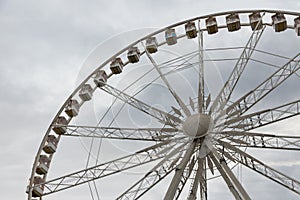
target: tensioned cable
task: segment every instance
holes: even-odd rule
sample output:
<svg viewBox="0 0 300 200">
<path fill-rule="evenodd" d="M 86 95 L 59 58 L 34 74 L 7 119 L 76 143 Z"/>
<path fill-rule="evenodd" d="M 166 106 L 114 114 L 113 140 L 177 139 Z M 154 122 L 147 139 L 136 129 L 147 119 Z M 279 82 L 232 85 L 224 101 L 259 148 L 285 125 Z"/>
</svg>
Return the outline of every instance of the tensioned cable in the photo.
<svg viewBox="0 0 300 200">
<path fill-rule="evenodd" d="M 160 65 L 163 66 L 169 64 L 171 64 L 181 61 L 184 57 L 185 56 L 181 56 L 176 59 L 171 60 Z M 219 61 L 232 60 L 236 60 L 234 59 L 212 59 L 209 61 Z M 144 87 L 139 91 L 132 96 L 135 96 L 141 92 L 148 87 L 151 83 L 149 84 Z M 270 66 L 271 66 L 273 65 L 265 63 L 261 62 L 263 61 L 254 60 L 253 58 L 253 61 L 260 62 L 264 64 L 266 64 Z M 136 81 L 134 82 L 125 89 L 127 89 L 134 85 L 134 84 L 138 82 L 139 81 Z M 260 52 L 275 56 L 275 54 L 267 53 L 269 52 L 257 51 Z M 175 67 L 183 66 L 183 64 L 179 65 Z M 283 58 L 288 59 L 288 58 L 281 56 Z M 111 121 L 110 125 L 114 122 L 112 121 Z M 191 55 L 192 53 L 188 54 L 186 55 Z M 96 161 L 97 164 L 98 160 L 98 158 Z M 125 105 L 126 105 L 126 103 L 122 104 Z M 167 67 L 171 67 L 173 66 L 169 66 Z M 120 111 L 123 107 L 119 110 Z M 274 67 L 275 67 L 277 66 L 272 66 Z M 113 121 L 115 119 L 114 117 Z M 101 123 L 100 120 L 99 123 Z M 141 78 L 142 80 L 142 77 Z"/>
<path fill-rule="evenodd" d="M 192 65 L 188 66 L 187 66 L 180 68 L 176 68 L 164 74 L 164 75 L 168 75 L 172 73 L 180 71 L 191 68 L 192 67 L 194 66 Z M 102 117 L 97 124 L 97 126 L 102 122 L 108 113 L 111 108 L 112 108 L 114 104 L 118 99 L 116 97 L 113 102 Z M 157 77 L 151 81 L 147 86 L 147 87 L 151 84 L 158 79 L 160 78 L 158 77 Z M 137 82 L 134 82 L 131 84 L 122 91 L 124 91 L 128 89 L 134 84 Z M 139 92 L 131 96 L 134 97 L 139 93 L 142 91 L 137 91 Z M 91 156 L 95 159 L 98 159 L 96 158 L 92 155 L 92 154 L 88 154 Z M 153 71 L 154 69 L 153 67 L 152 69 L 148 71 L 149 72 Z M 140 77 L 139 79 L 143 78 L 145 76 L 147 72 L 144 75 L 144 76 Z M 88 153 L 90 151 L 86 148 L 85 148 Z M 142 90 L 146 89 L 144 88 L 140 89 Z M 84 147 L 86 146 L 82 143 L 82 144 Z M 126 104 L 127 103 L 124 103 L 124 107 Z M 93 133 L 93 131 L 90 132 Z"/>
<path fill-rule="evenodd" d="M 139 90 L 133 95 L 131 96 L 134 97 L 140 93 L 148 87 L 154 82 L 160 78 L 160 76 L 158 76 L 150 82 Z M 116 115 L 117 118 L 118 115 L 125 106 L 128 103 L 123 103 L 122 107 L 119 110 Z M 181 65 L 176 68 L 172 70 L 167 73 L 163 74 L 165 75 L 168 75 L 169 73 L 177 71 L 177 68 L 183 65 L 183 64 Z M 109 125 L 109 126 L 114 122 L 115 118 L 114 118 Z M 134 84 L 137 82 L 133 82 L 131 86 L 130 87 Z M 156 69 L 153 66 L 152 70 Z M 191 67 L 194 65 L 189 66 Z M 189 60 L 185 61 L 188 62 L 188 61 Z"/>
<path fill-rule="evenodd" d="M 150 73 L 155 69 L 153 68 L 152 68 L 149 70 L 136 80 L 133 82 L 122 91 L 124 91 L 128 89 L 138 82 L 140 80 Z M 135 93 L 132 97 L 136 96 L 137 95 L 149 86 L 155 81 L 160 78 L 159 77 L 159 76 L 145 86 Z M 101 119 L 97 124 L 97 126 L 101 123 L 104 118 L 108 113 L 110 109 L 111 109 L 113 105 L 117 100 L 117 98 L 116 98 L 113 103 L 108 109 L 104 115 Z M 125 107 L 126 103 L 123 103 L 122 107 L 119 110 L 116 115 L 116 117 L 114 117 L 108 126 L 111 126 L 114 121 L 124 107 Z M 99 155 L 101 147 L 101 145 L 99 145 L 97 156 L 95 159 L 97 164 L 99 160 Z M 91 153 L 91 152 L 88 153 L 90 159 Z M 97 188 L 95 186 L 96 190 L 97 194 L 98 194 Z M 91 145 L 90 150 L 92 147 L 93 143 L 91 143 Z M 173 71 L 177 70 L 176 69 L 172 70 Z M 188 60 L 184 61 L 187 62 L 188 62 Z M 180 65 L 181 67 L 184 63 L 181 65 Z M 101 138 L 101 142 L 102 144 L 102 140 Z M 95 181 L 93 181 L 94 183 L 95 185 Z M 167 74 L 171 73 L 169 72 L 170 73 L 165 73 Z M 88 161 L 89 163 L 89 158 Z"/>
<path fill-rule="evenodd" d="M 131 87 L 143 78 L 154 70 L 154 68 L 152 68 L 149 70 L 133 82 L 124 89 L 121 91 L 123 92 L 130 88 Z M 187 66 L 183 68 L 177 69 L 181 66 L 185 66 L 183 65 L 184 64 L 180 65 L 174 69 L 166 73 L 164 73 L 164 75 L 168 75 L 172 73 L 186 69 L 193 67 L 191 64 L 191 66 Z M 102 122 L 107 115 L 109 111 L 110 111 L 112 107 L 118 99 L 116 98 L 115 98 L 111 105 L 104 114 L 97 124 L 97 126 Z M 151 84 L 157 80 L 158 78 L 159 80 L 159 76 L 158 76 L 149 83 Z M 138 93 L 135 93 L 135 94 L 131 96 L 134 97 L 139 93 L 142 91 L 138 91 Z M 142 88 L 143 91 L 146 88 Z M 147 88 L 149 86 L 148 84 Z"/>
<path fill-rule="evenodd" d="M 157 64 L 159 68 L 160 67 L 161 68 L 163 66 L 168 64 L 169 65 L 173 63 L 175 63 L 182 60 L 183 61 L 190 60 L 188 59 L 192 58 L 198 54 L 198 50 L 191 52 L 187 54 L 180 56 L 179 56 L 175 58 L 162 63 Z"/>
</svg>

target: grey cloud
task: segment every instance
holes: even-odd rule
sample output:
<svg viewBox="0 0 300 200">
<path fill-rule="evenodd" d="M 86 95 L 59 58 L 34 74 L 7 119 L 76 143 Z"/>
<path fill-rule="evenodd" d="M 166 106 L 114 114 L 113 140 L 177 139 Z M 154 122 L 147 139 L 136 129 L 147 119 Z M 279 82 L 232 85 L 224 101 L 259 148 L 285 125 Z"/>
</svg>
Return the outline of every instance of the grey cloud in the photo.
<svg viewBox="0 0 300 200">
<path fill-rule="evenodd" d="M 5 1 L 0 1 L 0 24 L 1 28 L 0 47 L 0 78 L 1 138 L 1 176 L 3 180 L 0 185 L 2 189 L 2 198 L 18 199 L 25 198 L 25 187 L 38 146 L 47 128 L 58 109 L 74 88 L 77 81 L 82 78 L 80 71 L 84 66 L 86 59 L 98 44 L 117 34 L 127 31 L 149 27 L 162 27 L 194 16 L 226 10 L 249 8 L 275 8 L 299 11 L 300 6 L 298 1 L 292 0 L 283 2 L 266 1 L 262 2 L 258 0 L 252 1 L 250 6 L 246 1 L 221 2 L 217 1 L 162 1 L 91 1 L 87 2 L 78 0 L 74 1 Z M 245 172 L 245 178 L 250 181 L 245 183 L 251 194 L 262 193 L 257 199 L 272 199 L 267 195 L 273 193 L 273 184 L 266 182 L 260 184 L 261 176 L 248 176 Z M 231 199 L 231 195 L 222 181 L 218 186 L 226 188 L 210 188 L 210 194 L 224 197 L 223 191 L 227 191 L 226 196 Z M 283 198 L 296 199 L 296 195 L 285 196 L 288 192 L 280 187 L 276 187 L 278 200 Z M 299 178 L 298 166 L 287 167 L 276 166 L 283 171 L 290 172 L 294 176 Z M 79 189 L 68 191 L 66 197 L 82 199 L 81 191 L 86 189 Z M 284 157 L 285 161 L 290 162 L 298 158 L 296 153 Z M 72 154 L 74 144 L 67 144 L 61 148 L 67 149 L 68 153 Z M 272 163 L 276 161 L 272 152 L 261 159 L 269 159 Z M 159 198 L 165 192 L 156 188 L 155 198 Z M 66 159 L 63 163 L 58 162 L 59 156 L 54 160 L 58 166 L 73 161 Z M 290 43 L 286 43 L 294 51 L 299 51 L 298 46 Z M 89 64 L 94 65 L 103 60 L 95 55 L 96 59 Z M 53 196 L 54 199 L 66 199 L 58 194 Z M 114 52 L 115 48 L 111 48 L 107 56 Z M 107 144 L 106 149 L 111 148 L 111 144 Z M 250 77 L 249 81 L 258 79 Z M 67 164 L 63 169 L 69 170 Z M 285 54 L 285 50 L 278 52 Z M 75 146 L 81 146 L 77 142 Z M 286 90 L 285 95 L 290 93 Z M 75 191 L 78 196 L 74 197 Z M 270 38 L 268 42 L 273 43 Z"/>
</svg>

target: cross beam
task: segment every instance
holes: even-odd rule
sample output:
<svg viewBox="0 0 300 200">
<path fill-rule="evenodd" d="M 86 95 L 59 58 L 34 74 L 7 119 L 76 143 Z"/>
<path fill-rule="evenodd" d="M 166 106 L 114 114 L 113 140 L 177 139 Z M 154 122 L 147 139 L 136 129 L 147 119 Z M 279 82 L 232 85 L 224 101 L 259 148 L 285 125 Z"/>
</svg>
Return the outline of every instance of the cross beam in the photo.
<svg viewBox="0 0 300 200">
<path fill-rule="evenodd" d="M 160 110 L 145 103 L 111 86 L 107 84 L 104 85 L 106 86 L 101 87 L 102 90 L 112 95 L 122 101 L 128 104 L 145 113 L 157 119 L 161 122 L 170 126 L 175 127 L 180 123 L 181 123 L 181 119 L 170 114 Z"/>
<path fill-rule="evenodd" d="M 258 173 L 276 182 L 290 190 L 298 194 L 300 194 L 300 182 L 268 166 L 262 162 L 243 151 L 233 146 L 228 143 L 220 141 L 221 144 L 226 148 L 234 152 L 231 156 L 234 159 L 238 162 Z"/>
</svg>

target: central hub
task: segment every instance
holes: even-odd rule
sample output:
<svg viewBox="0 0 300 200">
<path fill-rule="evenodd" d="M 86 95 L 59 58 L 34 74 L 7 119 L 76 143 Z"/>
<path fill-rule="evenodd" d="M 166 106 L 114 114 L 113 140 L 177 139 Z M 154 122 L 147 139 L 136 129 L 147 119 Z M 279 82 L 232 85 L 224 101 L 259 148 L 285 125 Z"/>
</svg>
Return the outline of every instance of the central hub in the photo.
<svg viewBox="0 0 300 200">
<path fill-rule="evenodd" d="M 190 137 L 202 137 L 208 134 L 209 130 L 212 128 L 213 124 L 212 120 L 210 116 L 206 114 L 195 114 L 190 116 L 184 121 L 183 126 L 183 133 Z"/>
</svg>

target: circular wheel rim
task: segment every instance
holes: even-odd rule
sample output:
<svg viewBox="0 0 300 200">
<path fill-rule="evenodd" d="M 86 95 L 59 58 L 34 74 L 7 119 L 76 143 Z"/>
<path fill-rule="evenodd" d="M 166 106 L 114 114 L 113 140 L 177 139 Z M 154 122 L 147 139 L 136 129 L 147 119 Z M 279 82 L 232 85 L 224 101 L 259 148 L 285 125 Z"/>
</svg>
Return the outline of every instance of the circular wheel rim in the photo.
<svg viewBox="0 0 300 200">
<path fill-rule="evenodd" d="M 200 97 L 203 103 L 202 106 L 198 107 L 198 112 L 205 114 L 209 114 L 214 121 L 213 130 L 210 130 L 210 133 L 214 133 L 211 137 L 214 139 L 209 141 L 209 137 L 203 137 L 199 136 L 193 137 L 185 137 L 186 141 L 191 144 L 191 149 L 196 149 L 196 152 L 200 152 L 201 144 L 205 143 L 208 147 L 211 142 L 218 141 L 219 148 L 205 153 L 205 155 L 210 155 L 203 160 L 193 161 L 195 166 L 208 165 L 208 167 L 212 172 L 216 167 L 219 171 L 221 167 L 226 173 L 230 173 L 224 163 L 232 160 L 236 160 L 238 155 L 244 158 L 245 161 L 240 160 L 243 165 L 247 164 L 244 162 L 251 161 L 254 170 L 256 165 L 262 167 L 275 173 L 277 178 L 281 176 L 291 181 L 290 185 L 282 183 L 281 184 L 290 190 L 299 194 L 300 192 L 297 188 L 298 181 L 283 174 L 265 165 L 258 160 L 247 154 L 244 150 L 240 151 L 229 144 L 229 141 L 239 143 L 240 147 L 250 147 L 242 140 L 245 139 L 247 143 L 251 140 L 249 135 L 245 136 L 248 130 L 254 130 L 249 128 L 250 125 L 253 126 L 253 124 L 249 124 L 249 120 L 255 119 L 259 126 L 264 122 L 261 118 L 263 114 L 270 114 L 271 111 L 267 110 L 262 110 L 261 113 L 254 113 L 257 115 L 247 115 L 247 112 L 253 105 L 246 101 L 252 98 L 257 98 L 252 95 L 258 95 L 258 90 L 250 94 L 242 96 L 241 99 L 228 106 L 226 105 L 231 103 L 228 101 L 222 106 L 221 96 L 228 96 L 226 85 L 220 93 L 221 97 L 216 97 L 211 100 L 211 97 L 205 94 L 201 96 L 200 93 L 205 93 L 204 88 L 200 85 L 204 85 L 204 79 L 202 79 L 200 72 L 199 86 L 198 99 L 195 100 L 199 102 Z M 199 46 L 203 47 L 201 43 L 203 40 L 198 36 L 202 34 L 209 29 L 199 24 L 211 17 L 222 18 L 235 14 L 242 15 L 248 15 L 254 13 L 260 13 L 263 17 L 262 26 L 276 26 L 269 22 L 263 23 L 265 15 L 269 15 L 281 14 L 295 18 L 300 16 L 300 13 L 275 10 L 242 10 L 240 11 L 231 11 L 212 14 L 198 17 L 183 21 L 164 28 L 152 33 L 129 45 L 125 48 L 118 52 L 109 59 L 103 63 L 90 74 L 74 91 L 67 99 L 55 117 L 44 137 L 36 156 L 33 166 L 28 188 L 29 190 L 28 199 L 32 199 L 32 195 L 31 191 L 35 188 L 47 185 L 43 183 L 34 186 L 34 177 L 37 176 L 37 169 L 39 162 L 40 155 L 45 155 L 43 148 L 44 148 L 49 135 L 53 135 L 53 126 L 65 127 L 62 125 L 57 123 L 58 118 L 61 116 L 70 101 L 71 100 L 78 96 L 80 91 L 85 84 L 92 82 L 97 72 L 102 69 L 103 70 L 108 71 L 108 67 L 115 58 L 120 57 L 124 58 L 131 47 L 145 45 L 146 41 L 149 37 L 156 37 L 172 29 L 176 29 L 190 22 L 196 22 L 197 37 L 199 40 Z M 154 115 L 164 114 L 163 118 L 167 125 L 172 125 L 173 129 L 162 129 L 160 130 L 173 132 L 178 131 L 182 132 L 181 125 L 187 116 L 191 115 L 192 103 L 182 102 L 180 97 L 175 94 L 172 95 L 177 101 L 179 108 L 170 109 L 172 113 L 158 111 L 154 109 Z M 299 102 L 297 100 L 273 108 L 273 112 L 279 110 L 284 117 L 278 119 L 280 120 L 295 116 L 299 113 Z M 286 79 L 290 76 L 283 76 L 282 72 L 297 70 L 295 63 L 300 60 L 298 55 L 297 55 L 290 60 L 282 70 L 278 69 L 273 77 L 268 79 L 263 86 L 267 87 L 267 83 L 269 84 L 281 73 L 281 78 Z M 248 61 L 249 58 L 242 57 L 248 54 L 252 55 L 251 48 L 256 46 L 256 41 L 258 42 L 263 29 L 258 29 L 257 25 L 250 39 L 255 45 L 248 43 L 244 49 L 245 53 L 241 55 L 240 60 Z M 184 150 L 183 157 L 180 161 L 184 166 L 188 165 L 192 165 L 190 158 L 197 153 L 191 150 L 185 149 L 183 143 L 176 143 L 177 148 Z M 264 138 L 273 139 L 270 135 L 258 133 L 254 133 L 250 136 L 253 137 L 253 142 L 261 140 L 260 147 L 269 147 Z M 173 180 L 166 194 L 167 198 L 175 198 L 177 189 L 179 183 L 175 183 Z M 122 92 L 109 85 L 109 80 L 106 85 L 101 88 L 118 98 L 116 94 Z M 238 186 L 235 190 L 238 190 L 236 198 L 241 197 L 246 200 L 249 196 L 244 189 Z M 287 137 L 279 136 L 275 139 L 282 138 L 284 140 L 288 140 L 291 144 L 298 140 L 298 137 L 290 136 Z M 154 66 L 156 65 L 149 51 L 142 50 L 141 56 L 147 56 Z M 170 90 L 171 87 L 166 83 L 168 82 L 161 72 L 160 77 Z M 288 23 L 286 29 L 295 29 L 296 25 Z M 203 199 L 207 199 L 205 187 L 201 193 Z M 213 101 L 208 109 L 204 109 L 205 105 L 208 101 Z M 228 28 L 227 24 L 219 25 L 218 23 L 218 29 Z M 158 44 L 158 48 L 166 44 L 166 41 L 160 41 Z M 286 148 L 292 150 L 300 150 L 295 147 L 299 144 Z M 180 39 L 186 36 L 183 34 L 177 35 L 176 39 Z M 124 67 L 131 64 L 129 61 L 124 61 Z M 249 22 L 244 24 L 242 20 L 241 26 L 250 26 Z M 82 100 L 79 104 L 80 108 L 86 102 Z M 236 115 L 241 115 L 241 111 L 245 116 L 237 118 Z M 138 106 L 144 105 L 139 102 L 135 102 L 137 107 Z M 236 78 L 234 80 L 231 87 L 235 87 Z M 112 77 L 113 73 L 108 74 L 108 80 Z M 92 89 L 93 93 L 97 88 L 95 84 Z M 54 154 L 48 154 L 50 161 Z M 44 180 L 47 178 L 47 173 L 42 176 Z M 67 121 L 67 125 L 72 120 L 72 116 Z M 179 113 L 184 116 L 173 117 Z M 56 135 L 59 141 L 62 135 Z M 215 164 L 215 167 L 210 167 L 211 163 Z M 265 87 L 265 92 L 267 96 L 268 90 Z M 222 132 L 222 135 L 218 134 L 214 134 L 217 132 Z M 240 62 L 240 67 L 245 67 Z M 226 112 L 221 112 L 225 108 L 226 108 Z M 235 182 L 237 180 L 231 180 L 231 182 Z M 278 78 L 275 81 L 282 80 Z M 73 127 L 68 125 L 67 127 L 71 128 Z M 222 170 L 221 168 L 220 174 L 222 175 Z M 236 191 L 230 191 L 234 194 Z M 190 159 L 184 160 L 185 157 Z M 52 182 L 47 180 L 46 183 Z M 157 72 L 160 72 L 159 67 Z M 228 87 L 230 91 L 232 88 Z M 277 182 L 281 180 L 278 178 Z M 296 73 L 292 72 L 291 75 Z M 197 154 L 198 158 L 200 153 Z M 262 86 L 259 90 L 261 91 Z"/>
</svg>

